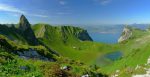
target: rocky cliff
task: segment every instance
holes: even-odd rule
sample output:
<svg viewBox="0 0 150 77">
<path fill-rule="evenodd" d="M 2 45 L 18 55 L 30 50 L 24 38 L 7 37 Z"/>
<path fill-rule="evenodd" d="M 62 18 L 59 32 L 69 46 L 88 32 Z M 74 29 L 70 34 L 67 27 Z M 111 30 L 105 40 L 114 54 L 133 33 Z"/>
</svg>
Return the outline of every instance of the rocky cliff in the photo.
<svg viewBox="0 0 150 77">
<path fill-rule="evenodd" d="M 82 29 L 82 28 L 70 26 L 53 26 L 46 24 L 35 24 L 37 25 L 33 26 L 33 29 L 35 33 L 37 38 L 44 38 L 55 41 L 61 40 L 62 41 L 67 41 L 69 39 L 78 39 L 82 41 L 93 41 L 91 37 L 89 35 L 87 31 L 87 30 Z"/>
<path fill-rule="evenodd" d="M 87 31 L 88 30 L 81 29 L 83 28 L 69 26 L 62 26 L 61 29 L 63 36 L 64 37 L 69 37 L 69 34 L 74 36 L 79 39 L 83 41 L 93 41 L 91 37 L 89 35 Z"/>
<path fill-rule="evenodd" d="M 30 44 L 34 45 L 38 44 L 37 40 L 32 29 L 31 30 L 31 26 L 29 22 L 23 14 L 20 18 L 19 25 L 19 33 L 20 31 L 21 35 L 23 35 L 23 36 L 29 43 Z"/>
<path fill-rule="evenodd" d="M 119 43 L 129 39 L 132 35 L 132 30 L 128 27 L 126 26 L 123 30 L 122 35 L 121 36 L 118 40 Z"/>
</svg>

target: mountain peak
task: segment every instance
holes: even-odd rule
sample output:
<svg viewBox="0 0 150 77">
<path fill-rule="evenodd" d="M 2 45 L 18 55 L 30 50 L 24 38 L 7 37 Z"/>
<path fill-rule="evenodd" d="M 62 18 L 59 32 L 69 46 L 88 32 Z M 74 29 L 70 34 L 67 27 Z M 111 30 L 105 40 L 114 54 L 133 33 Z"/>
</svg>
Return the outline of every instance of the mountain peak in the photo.
<svg viewBox="0 0 150 77">
<path fill-rule="evenodd" d="M 23 15 L 21 15 L 19 23 L 19 29 L 23 31 L 28 30 L 26 29 L 31 28 L 30 24 L 26 17 Z"/>
<path fill-rule="evenodd" d="M 30 44 L 32 44 L 36 45 L 37 44 L 37 40 L 32 29 L 30 24 L 26 17 L 23 15 L 21 15 L 19 23 L 19 29 L 21 33 Z"/>
<path fill-rule="evenodd" d="M 22 13 L 21 18 L 26 18 Z"/>
</svg>

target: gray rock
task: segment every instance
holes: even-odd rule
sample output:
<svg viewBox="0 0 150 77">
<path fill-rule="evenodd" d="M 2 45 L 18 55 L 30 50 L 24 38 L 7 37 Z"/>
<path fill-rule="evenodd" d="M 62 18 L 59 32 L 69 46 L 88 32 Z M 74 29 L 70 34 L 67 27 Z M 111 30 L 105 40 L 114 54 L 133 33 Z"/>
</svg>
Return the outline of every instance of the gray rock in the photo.
<svg viewBox="0 0 150 77">
<path fill-rule="evenodd" d="M 31 30 L 31 26 L 29 22 L 23 14 L 20 18 L 19 26 L 19 30 L 20 32 L 29 43 L 30 44 L 37 45 L 38 43 L 34 33 L 32 29 Z"/>
<path fill-rule="evenodd" d="M 21 66 L 20 69 L 25 70 L 27 70 L 29 68 L 25 66 Z"/>
<path fill-rule="evenodd" d="M 123 32 L 121 36 L 118 40 L 118 43 L 122 42 L 129 39 L 132 35 L 132 30 L 127 27 L 126 26 L 123 30 Z"/>
<path fill-rule="evenodd" d="M 17 51 L 17 55 L 18 54 L 20 58 L 27 59 L 37 59 L 45 61 L 54 61 L 50 59 L 50 60 L 46 57 L 43 56 L 38 53 L 37 52 L 37 51 L 31 49 L 28 51 Z"/>
</svg>

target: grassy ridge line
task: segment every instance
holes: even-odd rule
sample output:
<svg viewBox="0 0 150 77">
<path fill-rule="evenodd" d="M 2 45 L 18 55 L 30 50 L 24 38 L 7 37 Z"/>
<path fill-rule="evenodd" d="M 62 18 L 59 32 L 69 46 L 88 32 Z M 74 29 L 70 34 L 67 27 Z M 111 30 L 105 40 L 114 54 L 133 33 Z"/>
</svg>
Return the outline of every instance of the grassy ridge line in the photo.
<svg viewBox="0 0 150 77">
<path fill-rule="evenodd" d="M 20 52 L 24 51 L 28 51 L 29 49 L 33 49 L 37 51 L 37 52 L 43 56 L 47 57 L 48 58 L 55 58 L 53 57 L 54 55 L 53 56 L 52 51 L 50 51 L 43 46 L 41 45 L 35 46 L 23 45 L 19 45 L 13 41 L 10 40 L 6 37 L 2 35 L 0 35 L 0 41 L 3 41 L 3 43 L 0 43 L 1 46 L 2 44 L 2 48 L 3 48 L 11 53 L 16 53 L 16 51 L 20 51 Z"/>
</svg>

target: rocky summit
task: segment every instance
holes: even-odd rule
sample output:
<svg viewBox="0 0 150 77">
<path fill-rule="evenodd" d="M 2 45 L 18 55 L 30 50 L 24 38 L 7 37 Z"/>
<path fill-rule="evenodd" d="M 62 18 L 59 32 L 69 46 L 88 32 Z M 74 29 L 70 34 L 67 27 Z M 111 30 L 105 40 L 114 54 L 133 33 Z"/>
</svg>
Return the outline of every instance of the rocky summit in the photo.
<svg viewBox="0 0 150 77">
<path fill-rule="evenodd" d="M 29 44 L 33 44 L 34 45 L 38 44 L 37 40 L 32 29 L 31 30 L 31 26 L 29 22 L 25 16 L 23 15 L 21 15 L 19 23 L 19 30 L 24 37 L 29 43 Z"/>
<path fill-rule="evenodd" d="M 25 16 L 23 15 L 21 15 L 19 23 L 19 29 L 22 31 L 26 31 L 27 29 L 31 29 L 30 23 L 29 22 Z"/>
</svg>

